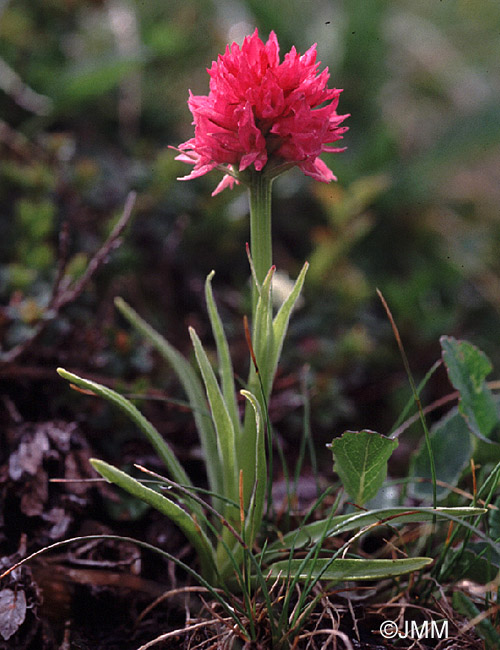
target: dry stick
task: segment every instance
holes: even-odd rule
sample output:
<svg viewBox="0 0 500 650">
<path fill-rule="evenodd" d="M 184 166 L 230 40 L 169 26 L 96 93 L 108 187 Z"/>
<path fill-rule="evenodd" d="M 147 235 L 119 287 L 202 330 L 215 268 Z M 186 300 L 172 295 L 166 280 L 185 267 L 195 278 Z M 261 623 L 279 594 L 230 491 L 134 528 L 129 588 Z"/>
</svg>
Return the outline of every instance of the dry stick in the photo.
<svg viewBox="0 0 500 650">
<path fill-rule="evenodd" d="M 130 220 L 136 197 L 136 192 L 130 192 L 127 197 L 122 215 L 101 248 L 96 253 L 90 261 L 83 275 L 73 288 L 66 290 L 58 299 L 56 303 L 56 308 L 59 309 L 63 306 L 79 297 L 83 290 L 94 274 L 101 266 L 105 264 L 110 253 L 121 244 L 119 238 Z"/>
<path fill-rule="evenodd" d="M 65 266 L 59 265 L 50 303 L 45 315 L 35 328 L 31 337 L 0 356 L 0 362 L 11 363 L 32 346 L 43 332 L 50 321 L 54 320 L 62 308 L 78 298 L 97 270 L 106 263 L 108 257 L 112 251 L 121 245 L 120 236 L 130 220 L 136 197 L 136 192 L 130 192 L 127 197 L 122 215 L 101 247 L 94 255 L 88 264 L 84 274 L 73 286 L 68 288 L 64 287 L 64 274 Z M 63 256 L 67 247 L 67 236 L 63 227 L 60 242 L 60 248 Z"/>
<path fill-rule="evenodd" d="M 332 629 L 313 630 L 315 631 L 305 633 L 299 636 L 297 639 L 303 640 L 307 638 L 322 635 L 328 634 L 329 636 L 326 642 L 327 644 L 336 637 L 339 637 L 343 641 L 345 645 L 348 650 L 354 650 L 353 646 L 349 639 L 347 635 L 339 630 L 331 628 Z M 325 648 L 325 645 L 321 646 Z"/>
<path fill-rule="evenodd" d="M 209 593 L 208 589 L 204 587 L 190 586 L 184 586 L 186 587 L 176 588 L 165 592 L 146 607 L 139 615 L 134 624 L 136 628 L 140 622 L 156 607 L 169 598 L 180 594 L 193 593 Z M 214 589 L 222 594 L 222 590 Z"/>
<path fill-rule="evenodd" d="M 59 294 L 66 288 L 62 289 L 65 276 L 65 272 L 68 260 L 69 248 L 69 225 L 68 221 L 63 221 L 59 235 L 58 265 L 57 269 L 56 278 L 54 282 L 48 308 L 49 312 L 53 308 L 56 303 Z M 66 277 L 66 282 L 69 283 L 70 279 Z"/>
<path fill-rule="evenodd" d="M 214 620 L 209 621 L 204 621 L 197 623 L 191 625 L 182 629 L 177 629 L 161 635 L 141 646 L 136 650 L 146 650 L 152 647 L 160 642 L 172 637 L 180 636 L 180 635 L 205 627 L 213 626 L 220 621 Z"/>
</svg>

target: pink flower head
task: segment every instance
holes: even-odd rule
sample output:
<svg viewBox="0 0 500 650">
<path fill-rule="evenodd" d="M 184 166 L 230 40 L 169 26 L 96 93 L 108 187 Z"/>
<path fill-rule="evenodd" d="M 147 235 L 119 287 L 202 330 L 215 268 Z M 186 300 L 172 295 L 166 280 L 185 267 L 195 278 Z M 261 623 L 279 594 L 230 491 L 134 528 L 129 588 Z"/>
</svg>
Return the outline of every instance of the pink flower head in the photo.
<svg viewBox="0 0 500 650">
<path fill-rule="evenodd" d="M 205 174 L 217 167 L 227 172 L 213 195 L 238 182 L 239 173 L 252 166 L 257 171 L 270 170 L 274 177 L 288 167 L 297 166 L 307 175 L 324 182 L 335 180 L 333 173 L 319 157 L 322 152 L 338 152 L 344 149 L 326 145 L 340 140 L 347 127 L 340 125 L 348 115 L 338 115 L 336 111 L 341 90 L 327 88 L 329 74 L 327 68 L 318 74 L 320 62 L 316 62 L 316 44 L 300 56 L 294 46 L 280 64 L 278 40 L 272 31 L 266 44 L 261 41 L 257 30 L 251 35 L 246 37 L 241 48 L 235 43 L 226 47 L 226 52 L 207 70 L 211 78 L 209 96 L 197 96 L 190 94 L 188 105 L 194 117 L 195 136 L 178 147 L 181 152 L 177 160 L 195 165 L 191 173 L 179 180 L 188 180 Z"/>
</svg>

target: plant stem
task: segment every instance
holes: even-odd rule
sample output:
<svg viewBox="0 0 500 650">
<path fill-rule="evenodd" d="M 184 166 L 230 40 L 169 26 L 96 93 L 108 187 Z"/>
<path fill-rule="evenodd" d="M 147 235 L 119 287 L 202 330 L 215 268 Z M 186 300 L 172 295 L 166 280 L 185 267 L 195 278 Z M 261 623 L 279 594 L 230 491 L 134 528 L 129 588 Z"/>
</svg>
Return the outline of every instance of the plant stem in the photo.
<svg viewBox="0 0 500 650">
<path fill-rule="evenodd" d="M 250 244 L 251 254 L 258 282 L 262 283 L 272 265 L 271 209 L 271 193 L 272 179 L 262 172 L 253 171 L 249 184 L 250 206 Z M 254 317 L 258 293 L 254 287 L 253 296 L 253 305 Z"/>
</svg>

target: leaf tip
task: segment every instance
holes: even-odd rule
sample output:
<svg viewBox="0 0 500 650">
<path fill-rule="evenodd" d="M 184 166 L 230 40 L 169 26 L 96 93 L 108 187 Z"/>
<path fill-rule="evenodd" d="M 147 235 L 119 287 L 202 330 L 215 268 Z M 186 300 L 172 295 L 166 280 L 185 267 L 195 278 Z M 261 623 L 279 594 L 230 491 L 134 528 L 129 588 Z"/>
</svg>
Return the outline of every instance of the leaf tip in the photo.
<svg viewBox="0 0 500 650">
<path fill-rule="evenodd" d="M 65 369 L 61 367 L 57 367 L 56 370 L 57 374 L 62 378 L 66 380 L 72 380 L 74 377 L 74 375 Z"/>
</svg>

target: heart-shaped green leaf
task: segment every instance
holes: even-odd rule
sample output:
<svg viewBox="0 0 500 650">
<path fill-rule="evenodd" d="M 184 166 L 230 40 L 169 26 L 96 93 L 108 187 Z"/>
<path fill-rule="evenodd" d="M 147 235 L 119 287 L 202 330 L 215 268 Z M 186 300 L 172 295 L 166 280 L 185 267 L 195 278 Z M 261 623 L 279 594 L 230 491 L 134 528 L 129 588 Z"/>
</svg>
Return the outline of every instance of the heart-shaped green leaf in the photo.
<svg viewBox="0 0 500 650">
<path fill-rule="evenodd" d="M 363 430 L 359 432 L 347 431 L 339 438 L 333 440 L 331 447 L 335 462 L 334 470 L 339 476 L 346 491 L 357 505 L 361 505 L 375 496 L 382 486 L 387 474 L 387 461 L 398 444 L 397 440 L 388 438 L 375 432 L 367 430 Z"/>
<path fill-rule="evenodd" d="M 464 418 L 455 410 L 437 423 L 431 432 L 430 439 L 437 476 L 440 480 L 452 486 L 456 485 L 463 470 L 469 464 L 472 453 L 472 436 Z M 431 479 L 432 478 L 427 447 L 422 443 L 413 456 L 411 462 L 410 473 L 412 477 L 428 479 L 428 482 L 420 482 L 411 483 L 409 487 L 410 494 L 418 498 L 432 498 L 433 490 Z M 443 498 L 451 491 L 442 485 L 436 487 L 438 500 Z"/>
<path fill-rule="evenodd" d="M 444 336 L 440 339 L 443 359 L 446 366 L 450 381 L 460 394 L 459 410 L 473 433 L 480 438 L 488 442 L 488 438 L 499 421 L 499 415 L 497 405 L 486 383 L 485 379 L 492 370 L 492 365 L 484 353 L 471 343 L 454 339 L 453 337 Z"/>
</svg>

